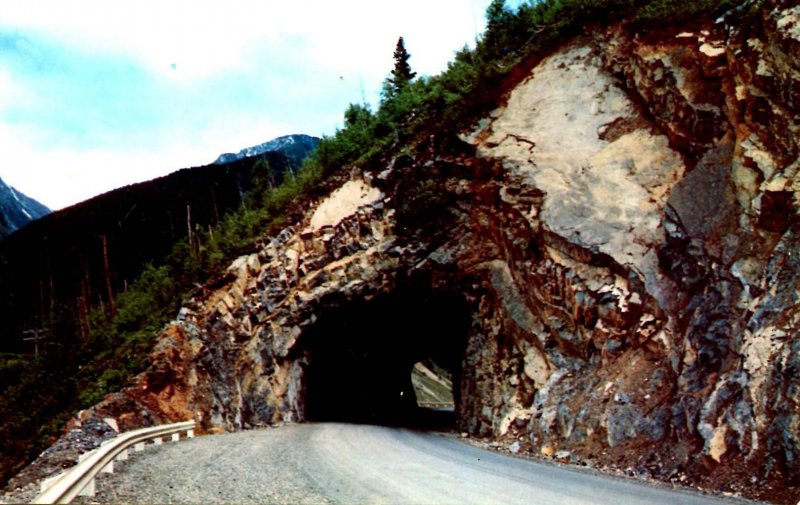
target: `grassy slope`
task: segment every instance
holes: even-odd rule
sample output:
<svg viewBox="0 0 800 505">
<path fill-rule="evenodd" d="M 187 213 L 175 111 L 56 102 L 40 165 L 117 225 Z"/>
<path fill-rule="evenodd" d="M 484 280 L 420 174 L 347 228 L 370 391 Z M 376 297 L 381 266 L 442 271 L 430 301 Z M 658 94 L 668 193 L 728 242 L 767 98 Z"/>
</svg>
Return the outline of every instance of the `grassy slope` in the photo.
<svg viewBox="0 0 800 505">
<path fill-rule="evenodd" d="M 412 381 L 417 399 L 418 404 L 423 405 L 427 403 L 442 404 L 452 405 L 454 402 L 452 388 L 452 384 L 449 373 L 442 369 L 434 366 L 428 367 L 418 362 L 412 370 Z"/>
</svg>

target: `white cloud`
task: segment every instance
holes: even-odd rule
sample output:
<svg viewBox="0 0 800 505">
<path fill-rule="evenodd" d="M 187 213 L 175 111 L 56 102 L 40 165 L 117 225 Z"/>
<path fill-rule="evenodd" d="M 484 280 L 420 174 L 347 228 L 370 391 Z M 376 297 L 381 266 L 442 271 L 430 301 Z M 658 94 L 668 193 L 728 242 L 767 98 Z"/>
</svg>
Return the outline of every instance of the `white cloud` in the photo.
<svg viewBox="0 0 800 505">
<path fill-rule="evenodd" d="M 482 25 L 483 10 L 488 1 L 468 0 L 408 0 L 403 3 L 353 0 L 333 2 L 321 0 L 286 2 L 264 1 L 236 1 L 222 2 L 174 0 L 143 1 L 126 3 L 92 0 L 73 2 L 38 0 L 34 2 L 14 2 L 4 6 L 0 16 L 0 25 L 30 29 L 47 34 L 66 44 L 80 45 L 94 51 L 121 52 L 135 57 L 156 71 L 169 74 L 174 64 L 184 75 L 201 76 L 248 67 L 254 48 L 285 46 L 285 40 L 300 42 L 312 63 L 341 69 L 345 73 L 365 72 L 364 63 L 370 66 L 382 60 L 381 72 L 385 73 L 389 67 L 386 63 L 397 37 L 404 34 L 409 45 L 421 48 L 414 57 L 415 63 L 422 72 L 439 72 L 443 59 L 452 56 L 454 39 L 470 42 Z"/>
<path fill-rule="evenodd" d="M 0 68 L 0 109 L 9 106 L 10 104 L 17 103 L 21 100 L 27 99 L 27 94 L 24 88 L 14 82 L 9 73 Z"/>
</svg>

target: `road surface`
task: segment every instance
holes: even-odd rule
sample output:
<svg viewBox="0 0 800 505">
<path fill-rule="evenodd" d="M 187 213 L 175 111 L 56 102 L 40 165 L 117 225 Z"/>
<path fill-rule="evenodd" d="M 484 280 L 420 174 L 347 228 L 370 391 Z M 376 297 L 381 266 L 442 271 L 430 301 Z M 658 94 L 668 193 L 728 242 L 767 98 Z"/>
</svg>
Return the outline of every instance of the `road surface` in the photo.
<svg viewBox="0 0 800 505">
<path fill-rule="evenodd" d="M 201 503 L 434 503 L 573 504 L 717 504 L 734 502 L 683 491 L 678 491 L 507 456 L 473 447 L 450 435 L 376 426 L 337 424 L 304 424 L 206 437 L 151 447 L 117 466 L 117 473 L 98 480 L 98 496 L 82 502 Z"/>
</svg>

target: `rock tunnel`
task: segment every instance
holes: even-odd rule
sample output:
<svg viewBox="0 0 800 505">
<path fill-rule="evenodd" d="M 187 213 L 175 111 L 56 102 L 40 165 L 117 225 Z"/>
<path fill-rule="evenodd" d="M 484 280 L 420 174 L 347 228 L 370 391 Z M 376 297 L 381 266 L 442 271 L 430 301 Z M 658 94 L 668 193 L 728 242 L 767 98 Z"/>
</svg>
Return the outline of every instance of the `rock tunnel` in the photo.
<svg viewBox="0 0 800 505">
<path fill-rule="evenodd" d="M 316 323 L 305 335 L 307 362 L 304 373 L 305 420 L 315 422 L 329 421 L 431 427 L 452 424 L 455 420 L 454 413 L 435 412 L 418 406 L 411 378 L 412 369 L 416 363 L 427 360 L 450 372 L 456 413 L 459 406 L 459 381 L 467 334 L 470 324 L 470 312 L 462 296 L 422 289 L 399 289 L 371 300 L 350 302 L 319 315 Z"/>
</svg>

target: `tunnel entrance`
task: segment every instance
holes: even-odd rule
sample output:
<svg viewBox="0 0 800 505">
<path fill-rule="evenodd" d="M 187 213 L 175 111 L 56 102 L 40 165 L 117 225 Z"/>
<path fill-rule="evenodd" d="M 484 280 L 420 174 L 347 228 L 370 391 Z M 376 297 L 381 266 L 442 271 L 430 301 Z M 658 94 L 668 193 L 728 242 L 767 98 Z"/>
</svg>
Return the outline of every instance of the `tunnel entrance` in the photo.
<svg viewBox="0 0 800 505">
<path fill-rule="evenodd" d="M 423 290 L 405 289 L 381 296 L 373 300 L 353 302 L 319 315 L 316 323 L 305 335 L 308 361 L 305 371 L 305 418 L 309 421 L 330 421 L 430 427 L 455 423 L 452 408 L 448 414 L 440 409 L 431 409 L 418 405 L 412 374 L 417 363 L 446 371 L 452 384 L 453 401 L 457 410 L 459 400 L 458 387 L 470 316 L 466 302 L 460 296 Z"/>
</svg>

